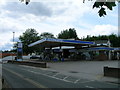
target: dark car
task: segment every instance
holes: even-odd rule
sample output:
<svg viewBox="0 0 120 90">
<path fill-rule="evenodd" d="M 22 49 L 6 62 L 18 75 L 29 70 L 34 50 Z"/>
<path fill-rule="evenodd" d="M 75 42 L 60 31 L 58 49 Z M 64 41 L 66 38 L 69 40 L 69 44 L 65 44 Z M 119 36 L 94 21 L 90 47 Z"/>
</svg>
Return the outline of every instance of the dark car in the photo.
<svg viewBox="0 0 120 90">
<path fill-rule="evenodd" d="M 31 56 L 30 59 L 40 59 L 40 57 L 36 56 Z"/>
</svg>

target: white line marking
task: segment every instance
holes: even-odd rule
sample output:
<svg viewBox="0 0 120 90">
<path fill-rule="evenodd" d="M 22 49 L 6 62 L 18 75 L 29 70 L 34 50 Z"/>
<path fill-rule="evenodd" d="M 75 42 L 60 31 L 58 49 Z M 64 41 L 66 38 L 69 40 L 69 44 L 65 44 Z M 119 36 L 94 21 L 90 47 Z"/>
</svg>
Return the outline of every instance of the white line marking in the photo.
<svg viewBox="0 0 120 90">
<path fill-rule="evenodd" d="M 45 75 L 52 73 L 53 72 L 47 72 L 49 73 L 45 73 Z"/>
<path fill-rule="evenodd" d="M 95 88 L 91 86 L 86 86 L 84 87 L 91 88 Z"/>
<path fill-rule="evenodd" d="M 64 80 L 70 76 L 65 76 L 67 77 L 63 78 L 63 80 Z"/>
<path fill-rule="evenodd" d="M 76 83 L 81 79 L 79 79 L 74 82 L 75 83 Z"/>
<path fill-rule="evenodd" d="M 88 88 L 93 88 L 97 90 L 103 90 L 101 89 L 90 86 L 84 86 Z"/>
<path fill-rule="evenodd" d="M 19 66 L 25 67 L 34 68 L 38 68 L 36 67 L 24 65 L 20 65 Z"/>
<path fill-rule="evenodd" d="M 57 73 L 54 75 L 52 76 L 54 77 L 59 74 L 61 73 Z"/>
<path fill-rule="evenodd" d="M 59 80 L 61 80 L 67 82 L 74 83 L 74 82 L 66 80 L 61 79 L 56 77 L 50 76 L 49 75 L 36 72 L 30 70 L 22 69 L 33 73 L 34 73 L 38 74 L 49 77 Z"/>
<path fill-rule="evenodd" d="M 42 68 L 31 66 L 23 65 L 19 65 L 19 66 L 32 68 L 34 69 L 34 68 L 46 71 L 50 71 L 57 72 L 56 70 L 51 70 L 47 68 Z"/>
<path fill-rule="evenodd" d="M 90 81 L 80 82 L 81 83 L 85 83 L 95 81 L 93 80 L 88 80 Z"/>
</svg>

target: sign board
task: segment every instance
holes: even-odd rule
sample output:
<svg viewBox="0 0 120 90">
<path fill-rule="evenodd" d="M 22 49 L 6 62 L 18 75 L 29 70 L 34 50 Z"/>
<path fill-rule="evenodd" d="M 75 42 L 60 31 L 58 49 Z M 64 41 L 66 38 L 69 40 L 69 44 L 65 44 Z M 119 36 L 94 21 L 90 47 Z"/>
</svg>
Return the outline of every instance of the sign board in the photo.
<svg viewBox="0 0 120 90">
<path fill-rule="evenodd" d="M 18 48 L 18 52 L 22 52 L 22 48 Z"/>
<path fill-rule="evenodd" d="M 17 54 L 17 61 L 22 61 L 22 56 L 23 52 L 22 47 L 22 43 L 20 42 L 18 43 Z"/>
<path fill-rule="evenodd" d="M 18 48 L 22 48 L 22 43 L 20 41 L 18 44 Z"/>
</svg>

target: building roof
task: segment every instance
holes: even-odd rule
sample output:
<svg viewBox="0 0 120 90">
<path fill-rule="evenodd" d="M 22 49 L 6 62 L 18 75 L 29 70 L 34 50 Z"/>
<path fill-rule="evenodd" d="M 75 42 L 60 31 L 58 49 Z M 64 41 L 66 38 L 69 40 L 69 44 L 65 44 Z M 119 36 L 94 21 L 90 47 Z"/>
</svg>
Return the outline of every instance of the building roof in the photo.
<svg viewBox="0 0 120 90">
<path fill-rule="evenodd" d="M 106 43 L 107 45 L 108 41 L 109 40 L 95 40 L 97 41 L 93 41 L 97 44 L 105 44 Z"/>
<path fill-rule="evenodd" d="M 91 47 L 93 48 L 88 48 L 88 50 L 109 50 L 120 51 L 120 48 L 110 47 Z"/>
<path fill-rule="evenodd" d="M 46 38 L 44 39 L 42 39 L 28 45 L 28 47 L 37 46 L 35 45 L 40 45 L 40 47 L 56 47 L 61 45 L 62 46 L 69 46 L 82 45 L 90 45 L 95 43 L 93 42 L 88 41 L 74 40 L 60 39 Z"/>
<path fill-rule="evenodd" d="M 110 47 L 95 47 L 91 48 L 88 48 L 88 50 L 114 50 L 114 48 Z"/>
</svg>

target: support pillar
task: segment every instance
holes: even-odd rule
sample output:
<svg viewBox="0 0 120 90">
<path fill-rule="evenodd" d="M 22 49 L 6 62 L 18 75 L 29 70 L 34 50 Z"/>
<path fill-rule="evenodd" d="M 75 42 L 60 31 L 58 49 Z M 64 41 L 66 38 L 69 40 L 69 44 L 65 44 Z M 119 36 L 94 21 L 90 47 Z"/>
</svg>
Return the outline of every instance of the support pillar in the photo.
<svg viewBox="0 0 120 90">
<path fill-rule="evenodd" d="M 45 47 L 43 47 L 43 59 L 45 59 Z"/>
<path fill-rule="evenodd" d="M 111 50 L 109 50 L 108 59 L 111 60 Z"/>
<path fill-rule="evenodd" d="M 49 55 L 50 60 L 52 60 L 52 56 L 51 58 L 52 52 L 52 46 L 50 46 L 50 57 Z"/>
<path fill-rule="evenodd" d="M 59 59 L 61 62 L 62 58 L 61 49 L 61 43 L 60 46 L 60 50 Z"/>
</svg>

